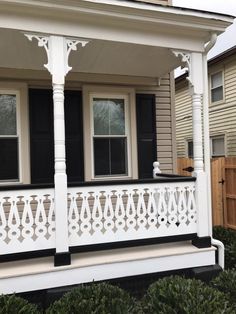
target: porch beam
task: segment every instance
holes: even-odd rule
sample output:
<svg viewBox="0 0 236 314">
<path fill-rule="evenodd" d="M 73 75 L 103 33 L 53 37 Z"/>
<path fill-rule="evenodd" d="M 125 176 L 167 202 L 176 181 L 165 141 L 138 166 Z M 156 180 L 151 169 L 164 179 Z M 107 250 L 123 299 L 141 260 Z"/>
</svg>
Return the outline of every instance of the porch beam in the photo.
<svg viewBox="0 0 236 314">
<path fill-rule="evenodd" d="M 54 165 L 55 169 L 54 180 L 55 227 L 56 241 L 55 245 L 56 251 L 54 262 L 54 266 L 69 265 L 71 262 L 68 240 L 68 210 L 67 187 L 66 161 L 65 144 L 65 130 L 64 107 L 64 90 L 65 78 L 67 74 L 72 68 L 68 65 L 68 61 L 71 50 L 76 50 L 79 43 L 83 48 L 87 43 L 87 41 L 70 39 L 60 36 L 40 36 L 36 34 L 26 34 L 26 37 L 31 41 L 34 37 L 38 42 L 38 47 L 44 47 L 48 58 L 48 63 L 44 65 L 52 76 L 53 97 L 54 119 Z"/>
</svg>

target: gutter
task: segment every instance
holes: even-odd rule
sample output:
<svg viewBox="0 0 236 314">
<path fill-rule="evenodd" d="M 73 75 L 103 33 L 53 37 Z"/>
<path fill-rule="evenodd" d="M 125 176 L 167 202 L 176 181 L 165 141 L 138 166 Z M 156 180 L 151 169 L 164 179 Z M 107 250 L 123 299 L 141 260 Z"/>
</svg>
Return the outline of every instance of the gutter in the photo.
<svg viewBox="0 0 236 314">
<path fill-rule="evenodd" d="M 211 187 L 211 171 L 210 154 L 209 131 L 209 106 L 208 83 L 208 69 L 207 54 L 211 48 L 215 45 L 217 38 L 217 34 L 213 33 L 209 42 L 205 47 L 203 55 L 203 67 L 204 83 L 203 106 L 203 112 L 204 134 L 204 153 L 205 171 L 207 175 L 207 192 L 208 206 L 206 206 L 210 209 L 208 212 L 209 216 L 208 217 L 208 223 L 209 233 L 211 237 L 211 241 L 212 245 L 216 246 L 218 250 L 217 249 L 218 257 L 218 263 L 224 270 L 224 244 L 220 241 L 212 238 L 212 210 Z"/>
</svg>

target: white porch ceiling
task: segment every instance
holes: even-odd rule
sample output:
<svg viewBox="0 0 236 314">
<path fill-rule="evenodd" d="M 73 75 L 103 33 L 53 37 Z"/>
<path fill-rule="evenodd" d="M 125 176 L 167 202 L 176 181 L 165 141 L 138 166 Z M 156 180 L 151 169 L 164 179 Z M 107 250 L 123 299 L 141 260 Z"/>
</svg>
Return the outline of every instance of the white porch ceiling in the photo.
<svg viewBox="0 0 236 314">
<path fill-rule="evenodd" d="M 123 43 L 110 41 L 98 40 L 91 40 L 86 47 L 78 49 L 80 50 L 72 53 L 69 62 L 72 67 L 73 72 L 126 75 L 152 77 L 161 77 L 178 66 L 180 62 L 172 53 L 170 49 L 143 45 Z M 40 70 L 44 69 L 43 64 L 47 63 L 46 53 L 43 48 L 38 48 L 36 40 L 32 43 L 25 37 L 23 33 L 15 30 L 0 29 L 0 67 L 5 68 Z"/>
</svg>

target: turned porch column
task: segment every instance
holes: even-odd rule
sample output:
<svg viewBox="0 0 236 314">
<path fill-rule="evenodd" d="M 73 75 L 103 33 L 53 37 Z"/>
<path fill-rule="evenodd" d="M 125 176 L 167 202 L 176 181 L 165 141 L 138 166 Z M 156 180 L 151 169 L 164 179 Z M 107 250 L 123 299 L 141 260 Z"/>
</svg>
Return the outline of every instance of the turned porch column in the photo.
<svg viewBox="0 0 236 314">
<path fill-rule="evenodd" d="M 48 63 L 44 65 L 48 70 L 52 76 L 53 97 L 54 117 L 54 169 L 55 167 L 54 182 L 55 187 L 54 194 L 55 218 L 56 252 L 54 262 L 55 266 L 67 265 L 71 263 L 68 240 L 68 218 L 67 185 L 66 164 L 65 141 L 65 131 L 64 108 L 64 90 L 65 78 L 68 72 L 72 69 L 68 64 L 68 60 L 71 50 L 77 50 L 77 44 L 86 45 L 88 41 L 80 40 L 73 40 L 60 36 L 40 36 L 33 34 L 26 34 L 29 40 L 36 38 L 38 42 L 38 47 L 44 47 L 46 51 L 48 59 Z"/>
<path fill-rule="evenodd" d="M 202 114 L 203 104 L 204 82 L 204 66 L 203 59 L 204 57 L 202 53 L 197 53 L 193 52 L 189 53 L 184 52 L 174 51 L 175 55 L 180 57 L 188 69 L 189 74 L 188 78 L 189 84 L 189 92 L 191 96 L 192 102 L 193 131 L 193 140 L 194 162 L 194 170 L 193 175 L 197 178 L 196 183 L 196 189 L 195 193 L 197 213 L 197 237 L 191 242 L 196 246 L 200 248 L 211 246 L 210 230 L 209 229 L 208 217 L 210 209 L 208 205 L 207 186 L 207 176 L 204 169 L 203 148 L 203 127 Z"/>
</svg>

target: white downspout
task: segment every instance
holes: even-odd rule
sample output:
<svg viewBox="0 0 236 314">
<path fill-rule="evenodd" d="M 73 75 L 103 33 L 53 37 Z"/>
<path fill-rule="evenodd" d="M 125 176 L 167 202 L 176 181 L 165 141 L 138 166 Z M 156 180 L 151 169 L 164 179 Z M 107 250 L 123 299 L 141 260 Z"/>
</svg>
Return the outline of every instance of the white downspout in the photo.
<svg viewBox="0 0 236 314">
<path fill-rule="evenodd" d="M 209 130 L 209 106 L 208 83 L 208 73 L 207 54 L 211 48 L 215 45 L 217 39 L 217 35 L 215 32 L 211 37 L 210 41 L 205 47 L 203 58 L 203 65 L 204 83 L 203 106 L 203 112 L 204 134 L 204 155 L 205 171 L 207 175 L 207 179 L 208 189 L 207 193 L 208 197 L 209 221 L 208 220 L 209 226 L 209 233 L 212 238 L 212 207 L 211 188 L 211 172 L 210 153 Z M 224 269 L 224 244 L 220 241 L 213 238 L 212 239 L 212 245 L 217 246 L 218 250 L 218 262 L 220 266 Z"/>
</svg>

